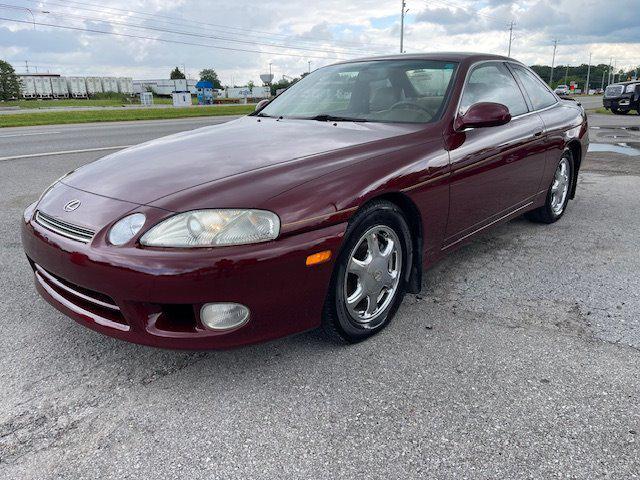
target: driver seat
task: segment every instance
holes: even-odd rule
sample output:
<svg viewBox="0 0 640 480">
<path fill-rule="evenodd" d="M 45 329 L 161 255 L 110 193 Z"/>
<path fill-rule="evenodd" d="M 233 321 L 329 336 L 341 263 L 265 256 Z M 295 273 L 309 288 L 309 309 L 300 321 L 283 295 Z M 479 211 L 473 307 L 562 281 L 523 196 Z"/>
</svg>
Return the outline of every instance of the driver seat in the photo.
<svg viewBox="0 0 640 480">
<path fill-rule="evenodd" d="M 398 102 L 400 96 L 394 87 L 390 86 L 388 87 L 382 87 L 375 90 L 371 98 L 370 105 L 370 111 L 376 111 L 376 112 L 390 109 L 394 104 Z"/>
</svg>

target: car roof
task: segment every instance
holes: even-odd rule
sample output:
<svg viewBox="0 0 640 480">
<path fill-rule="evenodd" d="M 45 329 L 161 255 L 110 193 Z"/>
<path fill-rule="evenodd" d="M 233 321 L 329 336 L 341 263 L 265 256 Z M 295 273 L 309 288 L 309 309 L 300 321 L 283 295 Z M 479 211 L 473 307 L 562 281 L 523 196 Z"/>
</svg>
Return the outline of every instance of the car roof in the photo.
<svg viewBox="0 0 640 480">
<path fill-rule="evenodd" d="M 519 63 L 518 61 L 508 57 L 498 55 L 472 52 L 435 52 L 431 53 L 422 53 L 400 54 L 366 57 L 342 61 L 334 64 L 346 64 L 359 62 L 372 61 L 408 60 L 434 60 L 455 62 L 459 63 L 465 61 L 475 62 L 485 60 L 507 60 Z"/>
<path fill-rule="evenodd" d="M 612 85 L 622 85 L 633 84 L 640 83 L 640 80 L 630 80 L 632 81 L 618 82 L 611 84 Z"/>
</svg>

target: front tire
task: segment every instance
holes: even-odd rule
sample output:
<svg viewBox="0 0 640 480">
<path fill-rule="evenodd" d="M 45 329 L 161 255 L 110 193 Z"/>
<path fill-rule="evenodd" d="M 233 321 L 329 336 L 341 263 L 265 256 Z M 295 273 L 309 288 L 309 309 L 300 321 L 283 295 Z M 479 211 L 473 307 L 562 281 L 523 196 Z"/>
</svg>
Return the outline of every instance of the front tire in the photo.
<svg viewBox="0 0 640 480">
<path fill-rule="evenodd" d="M 628 112 L 628 110 L 621 110 L 616 108 L 612 108 L 612 112 L 617 115 L 626 115 Z"/>
<path fill-rule="evenodd" d="M 335 266 L 323 313 L 323 328 L 334 338 L 351 343 L 357 343 L 379 332 L 389 324 L 403 299 L 405 292 L 407 275 L 411 266 L 411 236 L 408 224 L 401 209 L 394 204 L 386 201 L 375 201 L 356 214 L 347 230 L 346 239 Z"/>
<path fill-rule="evenodd" d="M 524 215 L 529 219 L 534 222 L 551 224 L 559 220 L 563 215 L 566 209 L 569 199 L 569 193 L 572 187 L 574 176 L 574 162 L 572 153 L 567 150 L 563 154 L 556 168 L 552 183 L 548 190 L 545 205 Z"/>
</svg>

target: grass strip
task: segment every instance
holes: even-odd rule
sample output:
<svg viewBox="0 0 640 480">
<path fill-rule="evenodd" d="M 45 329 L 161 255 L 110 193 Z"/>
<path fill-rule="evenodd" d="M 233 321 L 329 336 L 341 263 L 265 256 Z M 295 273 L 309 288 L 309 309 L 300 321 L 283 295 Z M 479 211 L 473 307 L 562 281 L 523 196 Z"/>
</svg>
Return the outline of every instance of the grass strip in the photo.
<svg viewBox="0 0 640 480">
<path fill-rule="evenodd" d="M 0 128 L 11 127 L 65 124 L 82 123 L 128 121 L 170 119 L 207 116 L 243 115 L 253 112 L 255 107 L 251 105 L 235 105 L 231 106 L 219 106 L 188 108 L 172 108 L 135 109 L 84 111 L 62 111 L 27 113 L 0 114 Z"/>
</svg>

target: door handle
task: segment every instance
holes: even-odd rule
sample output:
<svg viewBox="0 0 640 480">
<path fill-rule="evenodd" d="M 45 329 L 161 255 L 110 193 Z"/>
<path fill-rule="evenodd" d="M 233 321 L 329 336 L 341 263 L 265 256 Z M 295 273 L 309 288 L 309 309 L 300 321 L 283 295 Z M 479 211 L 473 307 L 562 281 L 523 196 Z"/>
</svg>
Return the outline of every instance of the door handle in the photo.
<svg viewBox="0 0 640 480">
<path fill-rule="evenodd" d="M 534 133 L 535 138 L 536 137 L 539 137 L 543 135 L 543 131 L 538 131 Z"/>
</svg>

